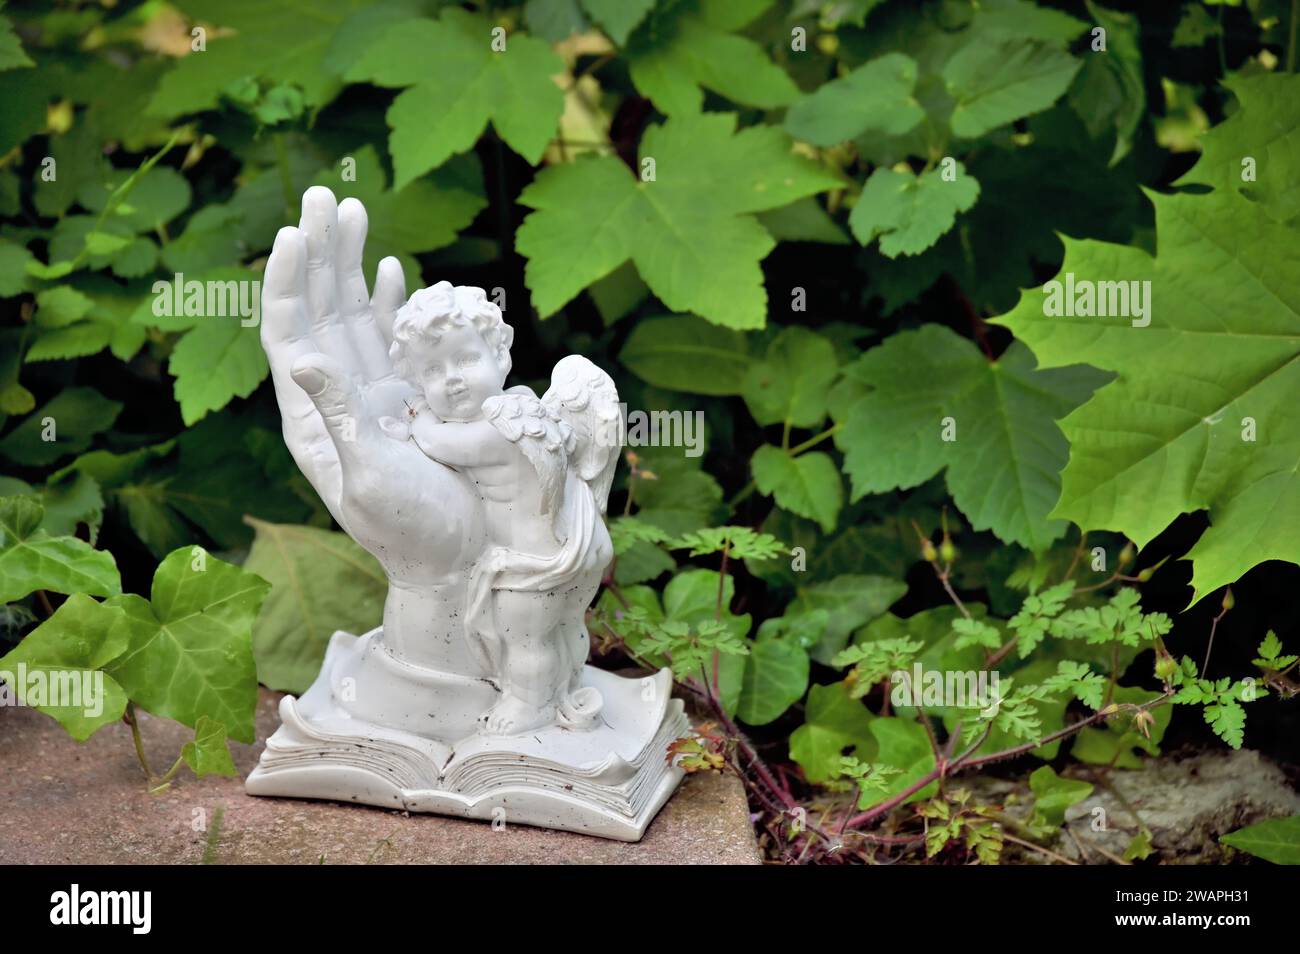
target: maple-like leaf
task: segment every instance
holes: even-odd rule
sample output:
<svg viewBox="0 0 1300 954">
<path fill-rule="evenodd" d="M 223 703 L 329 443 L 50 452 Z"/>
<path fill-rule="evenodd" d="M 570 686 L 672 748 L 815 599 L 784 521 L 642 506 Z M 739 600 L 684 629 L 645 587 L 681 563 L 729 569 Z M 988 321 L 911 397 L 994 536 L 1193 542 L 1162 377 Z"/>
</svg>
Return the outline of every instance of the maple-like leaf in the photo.
<svg viewBox="0 0 1300 954">
<path fill-rule="evenodd" d="M 793 154 L 787 136 L 773 127 L 758 126 L 736 131 L 734 114 L 711 113 L 678 117 L 646 131 L 641 147 L 641 169 L 648 170 L 647 160 L 653 160 L 653 178 L 634 176 L 624 163 L 612 157 L 585 158 L 544 170 L 521 195 L 519 202 L 534 209 L 516 232 L 516 249 L 527 258 L 526 281 L 540 315 L 548 317 L 590 285 L 630 259 L 653 292 L 672 310 L 694 313 L 717 324 L 740 329 L 761 328 L 765 322 L 767 299 L 759 263 L 776 244 L 751 213 L 777 208 L 837 185 L 839 181 L 815 163 Z"/>
<path fill-rule="evenodd" d="M 396 23 L 383 30 L 347 70 L 346 79 L 391 87 L 407 87 L 393 102 L 388 111 L 396 190 L 447 160 L 450 156 L 471 149 L 490 121 L 502 139 L 532 164 L 538 162 L 555 132 L 564 104 L 564 94 L 550 78 L 564 71 L 564 63 L 546 42 L 519 32 L 503 36 L 504 49 L 494 49 L 494 22 L 456 7 L 445 9 L 438 20 L 421 19 Z"/>
<path fill-rule="evenodd" d="M 1133 247 L 1067 239 L 1060 281 L 1122 283 L 1130 298 L 1129 314 L 1052 316 L 1044 288 L 1025 291 L 1016 309 L 999 319 L 1030 346 L 1045 367 L 1082 361 L 1117 373 L 1117 378 L 1061 423 L 1072 447 L 1054 516 L 1072 520 L 1085 529 L 1118 530 L 1143 547 L 1180 514 L 1208 510 L 1212 525 L 1185 557 L 1193 562 L 1194 602 L 1269 558 L 1300 563 L 1300 469 L 1300 425 L 1293 410 L 1300 383 L 1300 231 L 1274 220 L 1276 210 L 1226 186 L 1207 194 L 1151 195 L 1156 217 L 1157 256 Z M 1243 120 L 1210 132 L 1205 153 L 1215 162 L 1204 177 L 1221 182 L 1218 164 L 1229 150 L 1238 155 L 1275 155 L 1277 162 L 1295 167 L 1295 161 L 1269 149 L 1279 135 L 1270 124 Z M 1286 182 L 1296 182 L 1294 168 L 1276 173 L 1265 195 L 1287 195 Z M 1133 296 L 1145 290 L 1145 314 L 1134 317 Z M 1284 87 L 1300 97 L 1300 78 L 1290 76 Z"/>
<path fill-rule="evenodd" d="M 845 454 L 845 467 L 851 478 L 854 497 L 916 486 L 946 469 L 948 486 L 955 502 L 976 529 L 991 529 L 1000 539 L 1040 551 L 1065 532 L 1065 522 L 1047 518 L 1059 492 L 1058 472 L 1067 460 L 1068 446 L 1055 421 L 1080 404 L 1105 377 L 1085 366 L 1049 371 L 1035 368 L 1032 354 L 1016 343 L 994 363 L 987 360 L 974 344 L 939 325 L 926 325 L 919 329 L 896 334 L 844 369 L 850 385 L 862 388 L 856 399 L 844 401 L 833 410 L 841 428 L 834 438 Z"/>
<path fill-rule="evenodd" d="M 701 111 L 705 88 L 742 105 L 769 108 L 781 107 L 797 99 L 800 90 L 780 67 L 776 65 L 757 42 L 734 34 L 762 12 L 771 0 L 739 4 L 732 0 L 703 0 L 696 11 L 684 6 L 652 19 L 632 36 L 627 49 L 629 74 L 637 88 L 668 116 Z"/>
</svg>

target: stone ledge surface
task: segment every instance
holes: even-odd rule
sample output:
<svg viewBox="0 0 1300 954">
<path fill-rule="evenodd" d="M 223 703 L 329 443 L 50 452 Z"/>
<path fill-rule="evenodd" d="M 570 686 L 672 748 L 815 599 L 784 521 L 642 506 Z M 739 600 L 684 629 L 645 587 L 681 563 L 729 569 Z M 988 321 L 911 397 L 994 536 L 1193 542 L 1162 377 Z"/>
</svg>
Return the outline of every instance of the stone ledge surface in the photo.
<svg viewBox="0 0 1300 954">
<path fill-rule="evenodd" d="M 227 864 L 502 863 L 579 864 L 760 864 L 743 788 L 734 777 L 689 776 L 652 823 L 642 841 L 635 844 L 508 824 L 499 831 L 484 823 L 337 803 L 247 796 L 242 780 L 255 764 L 267 737 L 278 726 L 277 707 L 282 694 L 262 690 L 257 715 L 258 742 L 254 745 L 230 744 L 240 777 L 197 779 L 183 766 L 169 791 L 150 796 L 133 752 L 129 728 L 120 723 L 105 727 L 85 743 L 76 743 L 49 717 L 24 707 L 0 709 L 0 863 L 149 864 L 223 863 Z M 150 764 L 157 773 L 172 764 L 190 733 L 177 723 L 141 714 L 141 731 Z"/>
</svg>

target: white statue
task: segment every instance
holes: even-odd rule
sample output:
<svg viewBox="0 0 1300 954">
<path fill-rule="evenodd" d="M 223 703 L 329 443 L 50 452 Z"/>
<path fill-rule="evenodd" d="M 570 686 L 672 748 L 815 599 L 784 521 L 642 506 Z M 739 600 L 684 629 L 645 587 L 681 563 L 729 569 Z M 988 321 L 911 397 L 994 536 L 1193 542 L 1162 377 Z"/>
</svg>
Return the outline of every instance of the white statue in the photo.
<svg viewBox="0 0 1300 954">
<path fill-rule="evenodd" d="M 317 680 L 300 699 L 283 699 L 282 722 L 246 785 L 252 794 L 329 798 L 580 831 L 635 841 L 682 778 L 666 747 L 689 726 L 666 670 L 639 681 L 585 666 L 589 640 L 583 616 L 613 555 L 602 516 L 619 455 L 620 407 L 612 379 L 584 357 L 570 356 L 556 364 L 551 387 L 541 399 L 525 386 L 505 389 L 513 332 L 481 289 L 438 284 L 406 298 L 398 261 L 381 261 L 372 298 L 360 269 L 367 221 L 363 205 L 317 186 L 304 194 L 302 222 L 278 234 L 263 282 L 262 335 L 282 413 L 285 440 L 299 466 L 344 530 L 378 559 L 391 580 L 382 626 L 360 637 L 336 632 Z"/>
</svg>

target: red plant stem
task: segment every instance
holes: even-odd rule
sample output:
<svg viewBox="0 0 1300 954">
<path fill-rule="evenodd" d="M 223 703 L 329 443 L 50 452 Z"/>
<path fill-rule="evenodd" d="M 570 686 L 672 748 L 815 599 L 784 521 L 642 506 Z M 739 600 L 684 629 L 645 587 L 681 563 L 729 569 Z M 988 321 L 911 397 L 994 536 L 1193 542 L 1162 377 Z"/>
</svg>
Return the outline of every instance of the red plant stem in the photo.
<svg viewBox="0 0 1300 954">
<path fill-rule="evenodd" d="M 971 757 L 987 736 L 988 732 L 963 754 L 950 762 L 944 759 L 932 771 L 902 792 L 886 801 L 850 819 L 846 827 L 852 829 L 884 815 L 933 782 L 956 772 L 1019 756 L 1071 734 L 1102 719 L 1128 709 L 1135 711 L 1144 710 L 1166 703 L 1173 693 L 1167 692 L 1162 696 L 1141 705 L 1119 707 L 1111 711 L 1101 710 L 1086 718 L 1040 739 L 1009 749 L 976 758 Z"/>
</svg>

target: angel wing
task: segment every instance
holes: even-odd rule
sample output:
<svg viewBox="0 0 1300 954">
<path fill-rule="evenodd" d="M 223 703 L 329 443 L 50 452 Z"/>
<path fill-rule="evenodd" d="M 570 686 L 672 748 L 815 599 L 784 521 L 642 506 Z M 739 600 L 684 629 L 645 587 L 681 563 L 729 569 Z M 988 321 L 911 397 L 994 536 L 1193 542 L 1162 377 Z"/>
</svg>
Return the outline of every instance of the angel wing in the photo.
<svg viewBox="0 0 1300 954">
<path fill-rule="evenodd" d="M 607 501 L 622 443 L 622 410 L 614 383 L 607 373 L 581 355 L 571 355 L 559 361 L 553 370 L 551 386 L 541 400 L 550 412 L 571 429 L 574 444 L 569 452 L 569 464 L 589 487 L 602 514 L 606 511 Z"/>
<path fill-rule="evenodd" d="M 562 505 L 569 458 L 575 446 L 575 439 L 572 427 L 529 390 L 512 389 L 504 394 L 487 399 L 482 406 L 485 417 L 500 434 L 520 448 L 537 474 L 541 488 L 541 512 L 556 515 Z"/>
</svg>

